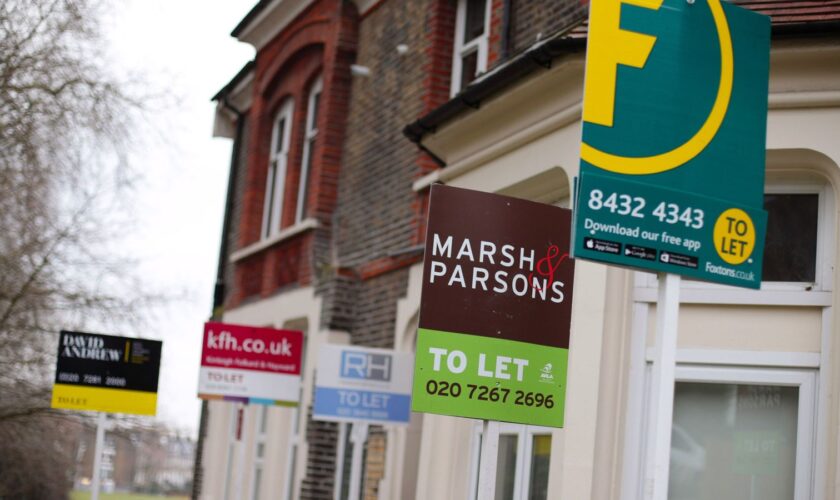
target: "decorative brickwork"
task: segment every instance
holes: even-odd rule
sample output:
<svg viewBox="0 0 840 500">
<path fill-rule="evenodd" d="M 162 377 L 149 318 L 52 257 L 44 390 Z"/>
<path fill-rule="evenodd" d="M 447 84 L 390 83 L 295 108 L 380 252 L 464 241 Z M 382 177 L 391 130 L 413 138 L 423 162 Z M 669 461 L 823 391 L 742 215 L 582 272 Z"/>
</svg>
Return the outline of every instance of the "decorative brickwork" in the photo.
<svg viewBox="0 0 840 500">
<path fill-rule="evenodd" d="M 278 108 L 290 98 L 294 105 L 280 228 L 287 228 L 294 224 L 301 174 L 308 96 L 313 83 L 320 74 L 323 82 L 317 125 L 319 132 L 315 142 L 307 185 L 308 195 L 304 215 L 318 220 L 321 230 L 304 232 L 246 258 L 233 266 L 235 291 L 229 295 L 227 307 L 234 307 L 243 301 L 271 295 L 286 287 L 308 284 L 321 275 L 323 268 L 330 263 L 328 240 L 336 198 L 349 96 L 350 76 L 349 67 L 355 56 L 357 13 L 352 3 L 338 0 L 321 0 L 313 4 L 257 53 L 255 62 L 254 97 L 248 118 L 252 127 L 246 145 L 246 167 L 237 210 L 236 248 L 244 248 L 260 240 L 272 130 Z"/>
</svg>

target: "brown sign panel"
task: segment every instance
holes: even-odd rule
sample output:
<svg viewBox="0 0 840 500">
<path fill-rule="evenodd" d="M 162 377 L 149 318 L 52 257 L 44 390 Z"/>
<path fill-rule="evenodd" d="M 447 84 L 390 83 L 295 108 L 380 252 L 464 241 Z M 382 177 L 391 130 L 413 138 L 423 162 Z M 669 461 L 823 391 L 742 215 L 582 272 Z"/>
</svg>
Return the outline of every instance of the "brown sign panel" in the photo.
<svg viewBox="0 0 840 500">
<path fill-rule="evenodd" d="M 420 328 L 490 337 L 568 349 L 573 285 L 574 262 L 569 258 L 571 211 L 553 206 L 498 195 L 434 184 L 431 189 L 429 223 L 426 240 L 424 275 L 420 321 Z"/>
</svg>

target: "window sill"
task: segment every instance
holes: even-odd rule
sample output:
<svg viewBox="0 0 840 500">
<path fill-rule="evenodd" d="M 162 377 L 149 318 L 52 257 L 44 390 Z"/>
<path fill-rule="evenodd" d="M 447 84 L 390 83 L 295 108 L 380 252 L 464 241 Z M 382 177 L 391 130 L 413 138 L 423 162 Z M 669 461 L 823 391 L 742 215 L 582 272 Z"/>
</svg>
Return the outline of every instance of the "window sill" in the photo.
<svg viewBox="0 0 840 500">
<path fill-rule="evenodd" d="M 319 227 L 318 219 L 308 218 L 282 230 L 274 235 L 259 241 L 236 251 L 230 255 L 229 261 L 234 263 L 257 253 L 276 244 L 289 239 L 299 234 Z"/>
<path fill-rule="evenodd" d="M 732 287 L 685 288 L 680 289 L 680 302 L 684 304 L 710 304 L 743 305 L 803 306 L 808 307 L 823 307 L 832 306 L 832 291 L 779 290 L 768 289 L 756 290 L 739 289 Z M 658 291 L 656 288 L 636 287 L 634 293 L 634 298 L 637 302 L 656 303 Z"/>
</svg>

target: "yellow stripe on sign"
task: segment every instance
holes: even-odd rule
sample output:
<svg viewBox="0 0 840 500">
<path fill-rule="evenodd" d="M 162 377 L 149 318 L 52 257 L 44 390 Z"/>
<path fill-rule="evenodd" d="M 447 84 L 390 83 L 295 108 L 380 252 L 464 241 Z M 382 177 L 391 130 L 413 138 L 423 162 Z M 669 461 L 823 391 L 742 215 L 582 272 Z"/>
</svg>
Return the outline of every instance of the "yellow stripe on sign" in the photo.
<svg viewBox="0 0 840 500">
<path fill-rule="evenodd" d="M 51 408 L 87 411 L 97 411 L 113 413 L 123 413 L 156 416 L 157 394 L 152 392 L 61 384 L 55 384 L 53 388 Z"/>
</svg>

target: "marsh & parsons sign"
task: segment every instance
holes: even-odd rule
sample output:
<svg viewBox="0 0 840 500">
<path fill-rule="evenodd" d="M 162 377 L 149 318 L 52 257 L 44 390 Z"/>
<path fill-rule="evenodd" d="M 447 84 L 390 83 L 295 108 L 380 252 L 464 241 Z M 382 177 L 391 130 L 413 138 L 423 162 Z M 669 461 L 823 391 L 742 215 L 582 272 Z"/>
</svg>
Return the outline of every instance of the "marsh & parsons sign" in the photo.
<svg viewBox="0 0 840 500">
<path fill-rule="evenodd" d="M 57 365 L 51 404 L 52 408 L 146 415 L 155 415 L 162 342 L 153 340 L 68 331 L 60 331 Z"/>
<path fill-rule="evenodd" d="M 315 400 L 312 417 L 317 420 L 387 424 L 408 424 L 410 419 L 411 381 L 413 354 L 385 349 L 367 348 L 350 345 L 325 345 L 320 348 L 316 376 Z"/>
<path fill-rule="evenodd" d="M 689 2 L 682 0 L 646 0 L 632 1 L 595 0 L 591 1 L 583 111 L 583 133 L 575 215 L 574 256 L 582 258 L 750 288 L 760 287 L 766 219 L 763 202 L 769 61 L 770 22 L 767 17 L 720 0 Z"/>
<path fill-rule="evenodd" d="M 570 210 L 508 197 L 438 185 L 431 187 L 429 222 L 426 239 L 423 285 L 411 407 L 416 411 L 555 427 L 563 426 L 574 264 L 569 257 Z"/>
<path fill-rule="evenodd" d="M 303 346 L 303 333 L 299 331 L 284 330 L 209 322 L 205 324 L 198 393 L 201 399 L 219 399 L 254 404 L 280 404 L 290 406 L 297 406 L 300 396 L 301 367 Z"/>
</svg>

